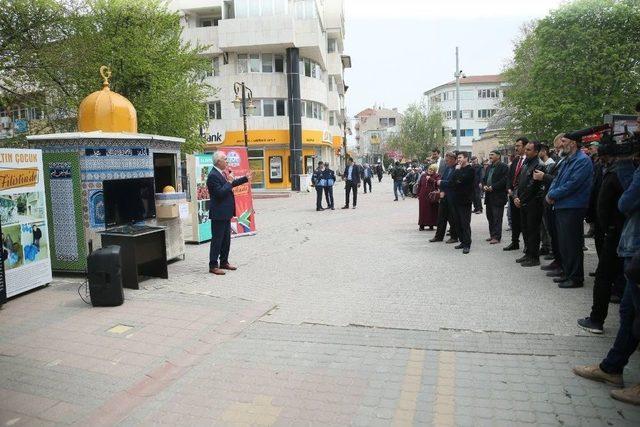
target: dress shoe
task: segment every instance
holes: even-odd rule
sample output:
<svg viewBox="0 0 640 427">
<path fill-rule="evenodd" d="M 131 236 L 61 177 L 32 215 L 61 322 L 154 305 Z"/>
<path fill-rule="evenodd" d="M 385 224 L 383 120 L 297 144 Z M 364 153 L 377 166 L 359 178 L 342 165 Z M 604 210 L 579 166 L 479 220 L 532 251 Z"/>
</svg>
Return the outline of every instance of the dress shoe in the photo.
<svg viewBox="0 0 640 427">
<path fill-rule="evenodd" d="M 349 206 L 344 206 L 340 209 L 349 209 Z"/>
<path fill-rule="evenodd" d="M 493 237 L 488 237 L 490 238 L 486 238 L 485 241 L 489 242 L 494 239 L 491 238 Z"/>
<path fill-rule="evenodd" d="M 223 263 L 220 267 L 221 269 L 233 271 L 237 270 L 237 267 L 234 266 L 228 263 L 224 264 Z"/>
<path fill-rule="evenodd" d="M 464 245 L 463 244 L 459 244 L 454 247 L 456 249 L 463 249 L 464 247 Z"/>
<path fill-rule="evenodd" d="M 322 208 L 316 208 L 316 211 L 323 211 L 326 209 Z"/>
<path fill-rule="evenodd" d="M 335 210 L 333 206 L 329 209 L 334 210 Z"/>
<path fill-rule="evenodd" d="M 398 201 L 397 197 L 396 199 L 395 197 L 394 201 Z"/>
<path fill-rule="evenodd" d="M 513 243 L 512 241 L 512 243 L 504 248 L 502 249 L 505 251 L 510 251 L 517 250 L 520 248 L 519 243 Z"/>
<path fill-rule="evenodd" d="M 356 208 L 355 204 L 352 208 L 352 209 L 356 209 Z"/>
<path fill-rule="evenodd" d="M 588 366 L 577 366 L 573 368 L 573 372 L 577 375 L 587 379 L 595 381 L 604 383 L 612 386 L 621 387 L 624 385 L 623 378 L 622 374 L 609 374 L 605 372 L 600 369 L 599 365 L 590 365 Z"/>
<path fill-rule="evenodd" d="M 493 239 L 488 242 L 492 245 L 494 245 L 500 243 L 500 240 L 496 239 Z"/>
<path fill-rule="evenodd" d="M 464 248 L 463 249 L 463 254 L 469 254 L 470 250 L 470 248 L 466 247 Z"/>
<path fill-rule="evenodd" d="M 567 281 L 567 280 L 566 276 L 562 275 L 564 276 L 555 277 L 553 280 L 554 283 L 561 283 Z"/>
<path fill-rule="evenodd" d="M 548 255 L 550 254 L 550 250 L 547 248 L 543 248 L 540 250 L 540 254 L 541 256 Z"/>
<path fill-rule="evenodd" d="M 561 270 L 550 270 L 552 271 L 548 271 L 546 274 L 547 277 L 563 277 L 564 275 L 563 271 Z"/>
<path fill-rule="evenodd" d="M 640 405 L 640 384 L 637 384 L 631 387 L 618 390 L 610 390 L 610 396 L 614 399 L 627 403 L 634 405 Z"/>
<path fill-rule="evenodd" d="M 427 240 L 430 242 L 442 242 L 443 240 L 444 239 L 435 238 L 434 236 L 434 238 Z"/>
<path fill-rule="evenodd" d="M 540 263 L 539 259 L 531 258 L 529 258 L 521 263 L 521 266 L 524 267 L 530 267 L 539 266 L 540 264 Z"/>
<path fill-rule="evenodd" d="M 523 256 L 515 260 L 517 263 L 521 263 L 529 259 L 527 255 L 523 255 Z"/>
<path fill-rule="evenodd" d="M 457 243 L 458 241 L 458 239 L 451 238 L 449 239 L 444 243 L 450 244 Z"/>
<path fill-rule="evenodd" d="M 552 271 L 560 269 L 561 265 L 560 267 L 559 263 L 552 262 L 552 263 L 545 265 L 541 267 L 541 270 L 546 271 Z"/>
<path fill-rule="evenodd" d="M 596 272 L 590 272 L 588 273 L 589 277 L 594 277 L 596 276 Z"/>
<path fill-rule="evenodd" d="M 589 317 L 585 318 L 579 319 L 577 320 L 578 326 L 587 331 L 594 334 L 603 334 L 604 330 L 603 329 L 603 324 L 594 321 Z"/>
<path fill-rule="evenodd" d="M 581 282 L 577 282 L 569 279 L 566 279 L 565 281 L 558 283 L 558 287 L 563 289 L 580 288 L 584 286 L 585 285 Z"/>
<path fill-rule="evenodd" d="M 216 275 L 223 275 L 227 274 L 221 269 L 216 267 L 215 268 L 211 268 L 210 267 L 209 272 Z"/>
</svg>

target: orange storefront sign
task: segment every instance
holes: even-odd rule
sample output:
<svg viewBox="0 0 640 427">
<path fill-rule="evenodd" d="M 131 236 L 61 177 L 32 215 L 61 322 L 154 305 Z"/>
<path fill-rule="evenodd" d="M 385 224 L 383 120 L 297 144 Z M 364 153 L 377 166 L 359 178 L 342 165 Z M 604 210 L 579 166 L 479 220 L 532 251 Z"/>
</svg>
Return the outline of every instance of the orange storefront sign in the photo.
<svg viewBox="0 0 640 427">
<path fill-rule="evenodd" d="M 290 140 L 288 130 L 252 130 L 247 132 L 247 139 L 249 144 L 254 145 L 288 145 Z M 328 144 L 329 142 L 323 140 L 323 131 L 303 130 L 302 135 L 302 140 L 303 144 Z M 241 131 L 228 131 L 226 133 L 223 145 L 228 146 L 244 146 L 244 133 Z"/>
<path fill-rule="evenodd" d="M 38 182 L 38 168 L 21 168 L 17 169 L 4 169 L 0 170 L 0 191 L 14 188 L 35 186 Z"/>
</svg>

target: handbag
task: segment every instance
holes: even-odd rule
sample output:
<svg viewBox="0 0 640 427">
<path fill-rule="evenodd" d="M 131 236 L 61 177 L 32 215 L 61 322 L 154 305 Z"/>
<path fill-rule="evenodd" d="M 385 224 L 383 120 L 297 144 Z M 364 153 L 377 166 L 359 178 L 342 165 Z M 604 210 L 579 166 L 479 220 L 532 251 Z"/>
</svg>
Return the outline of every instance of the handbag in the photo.
<svg viewBox="0 0 640 427">
<path fill-rule="evenodd" d="M 439 202 L 440 196 L 440 192 L 436 190 L 434 190 L 428 194 L 428 199 L 431 203 L 435 203 Z"/>
</svg>

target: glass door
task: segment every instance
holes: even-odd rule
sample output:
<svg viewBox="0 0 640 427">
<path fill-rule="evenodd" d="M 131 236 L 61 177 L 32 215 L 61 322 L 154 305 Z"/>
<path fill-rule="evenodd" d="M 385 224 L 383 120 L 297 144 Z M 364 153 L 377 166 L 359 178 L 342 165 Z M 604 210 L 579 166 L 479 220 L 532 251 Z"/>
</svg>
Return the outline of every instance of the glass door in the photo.
<svg viewBox="0 0 640 427">
<path fill-rule="evenodd" d="M 260 149 L 249 149 L 248 152 L 249 166 L 252 172 L 252 183 L 251 181 L 252 188 L 257 189 L 265 188 L 264 160 L 264 150 Z"/>
</svg>

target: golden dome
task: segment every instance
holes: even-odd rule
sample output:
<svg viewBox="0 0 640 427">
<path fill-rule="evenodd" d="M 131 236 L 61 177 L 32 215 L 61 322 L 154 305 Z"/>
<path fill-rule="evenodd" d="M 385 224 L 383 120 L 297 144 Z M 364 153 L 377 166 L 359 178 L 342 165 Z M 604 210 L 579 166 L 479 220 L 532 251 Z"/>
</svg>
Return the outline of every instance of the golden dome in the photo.
<svg viewBox="0 0 640 427">
<path fill-rule="evenodd" d="M 131 102 L 121 95 L 110 90 L 108 80 L 111 75 L 111 71 L 105 66 L 100 67 L 100 73 L 104 80 L 102 90 L 93 92 L 82 101 L 79 107 L 78 118 L 78 130 L 81 132 L 102 131 L 107 132 L 120 132 L 137 133 L 137 116 L 136 111 Z"/>
</svg>

